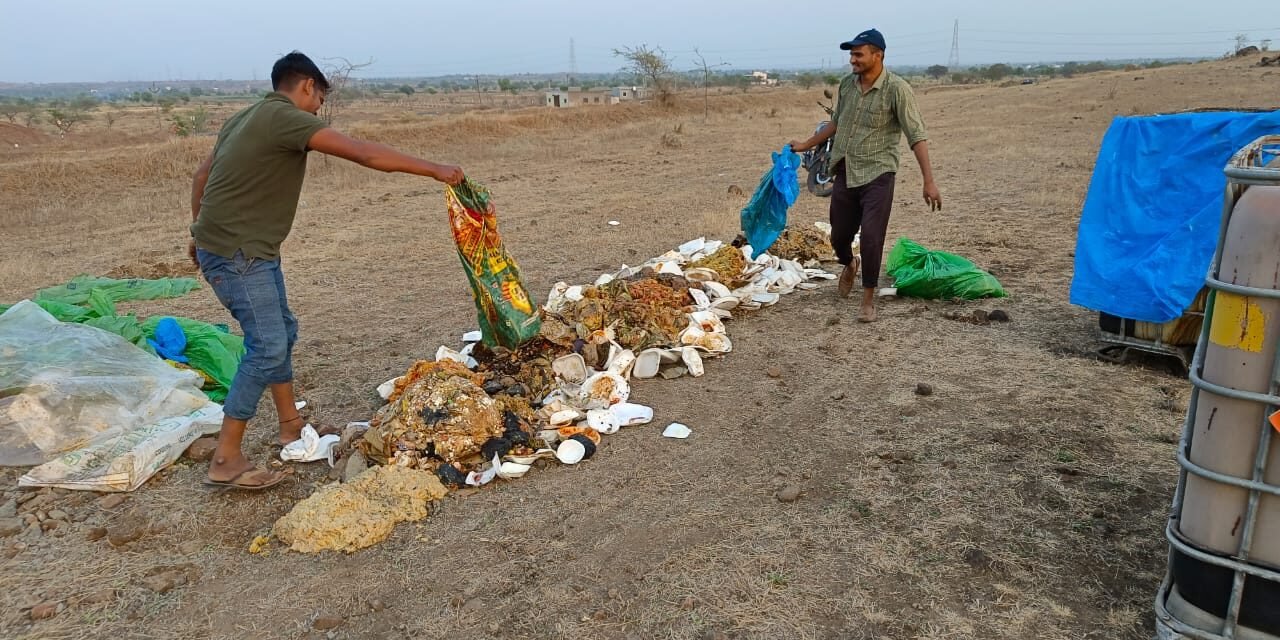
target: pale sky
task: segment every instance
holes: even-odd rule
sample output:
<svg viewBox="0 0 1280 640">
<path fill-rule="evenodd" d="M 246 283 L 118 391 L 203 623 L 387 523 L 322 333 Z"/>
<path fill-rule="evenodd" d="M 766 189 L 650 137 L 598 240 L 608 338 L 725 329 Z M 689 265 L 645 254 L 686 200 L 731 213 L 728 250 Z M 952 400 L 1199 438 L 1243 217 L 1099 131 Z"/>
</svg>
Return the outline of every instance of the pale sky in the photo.
<svg viewBox="0 0 1280 640">
<path fill-rule="evenodd" d="M 645 44 L 664 47 L 680 71 L 694 68 L 696 46 L 712 65 L 723 61 L 736 68 L 827 67 L 843 70 L 847 59 L 837 44 L 874 26 L 885 33 L 889 65 L 948 64 L 954 20 L 959 20 L 961 64 L 1220 55 L 1232 48 L 1234 34 L 1246 33 L 1255 41 L 1270 37 L 1280 49 L 1280 2 L 1273 0 L 1192 1 L 1188 0 L 973 0 L 966 2 L 916 0 L 872 3 L 795 0 L 647 0 L 627 3 L 579 0 L 344 0 L 223 0 L 201 3 L 166 0 L 65 0 L 54 3 L 0 0 L 0 82 L 72 82 L 79 81 L 266 78 L 277 55 L 296 48 L 315 58 L 375 59 L 363 77 L 568 72 L 572 37 L 579 72 L 612 72 L 622 65 L 610 52 L 615 46 Z"/>
</svg>

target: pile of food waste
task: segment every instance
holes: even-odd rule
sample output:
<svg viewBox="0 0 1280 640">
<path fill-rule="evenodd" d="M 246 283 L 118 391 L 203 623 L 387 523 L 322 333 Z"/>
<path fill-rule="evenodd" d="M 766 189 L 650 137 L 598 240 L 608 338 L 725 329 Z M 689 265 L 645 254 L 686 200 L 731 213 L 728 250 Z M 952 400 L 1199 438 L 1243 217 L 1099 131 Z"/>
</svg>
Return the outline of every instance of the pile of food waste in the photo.
<svg viewBox="0 0 1280 640">
<path fill-rule="evenodd" d="M 434 360 L 415 362 L 403 375 L 378 386 L 385 403 L 356 437 L 343 436 L 351 445 L 336 453 L 340 459 L 357 454 L 380 469 L 391 467 L 433 478 L 447 489 L 484 486 L 498 479 L 514 480 L 539 467 L 556 464 L 574 465 L 592 457 L 605 436 L 653 421 L 653 409 L 631 402 L 632 380 L 705 375 L 705 360 L 726 355 L 734 348 L 725 323 L 740 314 L 776 304 L 782 295 L 818 287 L 816 281 L 836 278 L 813 264 L 810 236 L 822 230 L 783 234 L 784 251 L 794 246 L 811 248 L 785 259 L 766 253 L 753 260 L 751 247 L 698 238 L 643 264 L 602 275 L 589 285 L 555 284 L 539 311 L 541 331 L 515 349 L 486 345 L 479 331 L 463 335 L 463 348 L 439 347 Z M 282 540 L 325 540 L 290 544 L 297 550 L 352 549 L 383 533 L 384 524 L 354 541 L 332 534 L 332 527 L 294 524 L 300 518 L 291 513 L 276 524 Z M 340 503 L 361 510 L 359 497 L 329 488 L 321 499 L 299 504 L 310 513 L 333 511 L 318 504 Z M 322 534 L 299 535 L 302 529 Z"/>
</svg>

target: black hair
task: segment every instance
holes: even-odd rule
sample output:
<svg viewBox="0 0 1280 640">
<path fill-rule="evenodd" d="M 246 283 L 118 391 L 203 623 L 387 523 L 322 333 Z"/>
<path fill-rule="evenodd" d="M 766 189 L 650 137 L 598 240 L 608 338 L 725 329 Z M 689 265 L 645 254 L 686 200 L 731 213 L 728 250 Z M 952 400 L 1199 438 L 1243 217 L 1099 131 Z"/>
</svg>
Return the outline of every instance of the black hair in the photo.
<svg viewBox="0 0 1280 640">
<path fill-rule="evenodd" d="M 329 83 L 322 72 L 312 60 L 301 52 L 295 50 L 276 61 L 272 68 L 271 77 L 273 90 L 290 89 L 295 86 L 297 82 L 307 79 L 313 79 L 320 91 L 328 91 L 330 87 Z"/>
</svg>

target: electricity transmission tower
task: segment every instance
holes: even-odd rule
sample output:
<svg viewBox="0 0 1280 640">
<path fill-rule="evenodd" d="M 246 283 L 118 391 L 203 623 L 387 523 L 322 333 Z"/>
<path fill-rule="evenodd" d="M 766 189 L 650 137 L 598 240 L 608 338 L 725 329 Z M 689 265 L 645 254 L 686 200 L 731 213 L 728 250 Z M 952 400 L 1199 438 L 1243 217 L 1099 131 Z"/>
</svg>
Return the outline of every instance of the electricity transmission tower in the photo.
<svg viewBox="0 0 1280 640">
<path fill-rule="evenodd" d="M 573 37 L 570 40 L 570 52 L 569 56 L 570 72 L 569 84 L 572 85 L 576 84 L 577 69 L 575 43 Z"/>
<path fill-rule="evenodd" d="M 953 35 L 953 39 L 948 64 L 948 68 L 953 71 L 958 70 L 960 64 L 959 51 L 959 30 L 958 19 L 954 22 Z"/>
</svg>

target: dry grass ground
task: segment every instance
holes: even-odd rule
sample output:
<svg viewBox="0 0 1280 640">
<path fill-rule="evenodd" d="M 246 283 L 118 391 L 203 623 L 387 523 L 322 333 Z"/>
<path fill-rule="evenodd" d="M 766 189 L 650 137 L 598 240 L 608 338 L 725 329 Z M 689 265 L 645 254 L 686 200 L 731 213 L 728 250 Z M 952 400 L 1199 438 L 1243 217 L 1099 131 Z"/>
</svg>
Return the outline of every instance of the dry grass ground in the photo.
<svg viewBox="0 0 1280 640">
<path fill-rule="evenodd" d="M 656 424 L 608 438 L 599 456 L 576 468 L 557 468 L 445 502 L 437 514 L 376 547 L 350 555 L 247 554 L 247 544 L 326 475 L 317 465 L 300 468 L 291 487 L 263 495 L 210 494 L 198 485 L 204 469 L 181 462 L 112 508 L 90 495 L 56 492 L 51 503 L 72 513 L 72 522 L 17 551 L 7 539 L 0 577 L 0 636 L 24 638 L 322 638 L 311 626 L 319 615 L 345 618 L 331 638 L 798 638 L 1136 639 L 1150 637 L 1150 604 L 1165 563 L 1162 529 L 1176 475 L 1173 449 L 1187 394 L 1186 382 L 1159 364 L 1115 366 L 1094 359 L 1094 315 L 1067 304 L 1075 229 L 1098 143 L 1112 116 L 1207 107 L 1253 106 L 1274 93 L 1275 72 L 1235 62 L 1096 75 L 1029 86 L 934 89 L 920 95 L 946 209 L 927 213 L 913 160 L 903 162 L 890 232 L 965 255 L 995 272 L 1013 296 L 997 303 L 890 302 L 875 326 L 853 323 L 854 307 L 825 287 L 731 324 L 736 350 L 701 379 L 638 382 L 634 397 L 656 407 Z M 750 193 L 774 148 L 812 130 L 817 92 L 786 91 L 714 98 L 710 121 L 693 102 L 671 113 L 641 108 L 432 115 L 359 113 L 349 130 L 462 166 L 495 192 L 505 238 L 539 297 L 557 280 L 584 282 L 622 263 L 635 263 L 699 234 L 730 238 L 745 197 L 725 193 L 734 183 Z M 378 174 L 316 157 L 285 256 L 292 305 L 302 321 L 297 367 L 302 395 L 326 423 L 366 419 L 377 404 L 371 388 L 474 326 L 474 311 L 448 237 L 440 189 L 428 180 Z M 0 300 L 14 300 L 80 273 L 182 273 L 189 176 L 210 140 L 160 140 L 153 134 L 88 132 L 0 153 Z M 142 314 L 166 312 L 225 322 L 214 297 L 204 289 L 185 299 L 129 306 Z M 122 547 L 86 540 L 87 532 L 131 519 L 148 522 L 147 536 Z M 946 319 L 945 312 L 999 306 L 1013 323 L 979 327 Z M 804 194 L 791 214 L 798 225 L 824 219 L 827 202 Z M 162 595 L 143 580 L 169 566 L 194 578 Z M 266 459 L 274 417 L 265 411 L 250 435 L 256 457 Z M 27 606 L 57 600 L 68 606 L 51 620 L 30 623 Z M 689 441 L 665 441 L 657 432 L 672 419 L 693 426 Z M 804 490 L 798 502 L 782 504 L 772 494 L 789 483 Z M 917 381 L 935 387 L 929 398 L 912 393 Z"/>
</svg>

